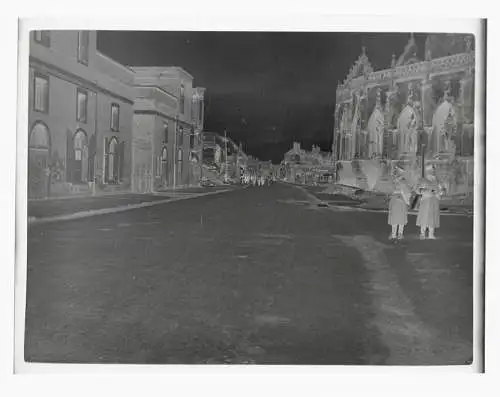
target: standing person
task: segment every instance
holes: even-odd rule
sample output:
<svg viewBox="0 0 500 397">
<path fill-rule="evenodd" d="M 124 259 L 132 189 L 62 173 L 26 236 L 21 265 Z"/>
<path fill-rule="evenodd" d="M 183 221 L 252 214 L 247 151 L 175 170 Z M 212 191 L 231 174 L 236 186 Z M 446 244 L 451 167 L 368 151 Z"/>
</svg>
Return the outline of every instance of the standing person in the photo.
<svg viewBox="0 0 500 397">
<path fill-rule="evenodd" d="M 435 234 L 435 229 L 440 227 L 440 217 L 439 202 L 441 195 L 440 187 L 436 184 L 426 184 L 422 189 L 422 193 L 419 211 L 417 218 L 416 225 L 420 227 L 420 239 L 436 239 Z M 428 232 L 428 238 L 427 235 L 427 230 Z"/>
<path fill-rule="evenodd" d="M 401 182 L 397 180 L 397 184 L 395 189 L 391 196 L 389 204 L 388 223 L 392 228 L 391 234 L 389 238 L 390 240 L 399 239 L 403 239 L 404 228 L 407 223 L 408 217 L 408 211 L 409 199 L 408 195 Z"/>
</svg>

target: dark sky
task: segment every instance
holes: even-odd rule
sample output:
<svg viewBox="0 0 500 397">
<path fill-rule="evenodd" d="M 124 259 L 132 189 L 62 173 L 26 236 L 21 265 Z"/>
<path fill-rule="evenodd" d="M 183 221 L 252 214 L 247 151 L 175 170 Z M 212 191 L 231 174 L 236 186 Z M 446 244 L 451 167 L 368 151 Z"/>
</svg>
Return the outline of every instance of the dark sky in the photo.
<svg viewBox="0 0 500 397">
<path fill-rule="evenodd" d="M 361 52 L 361 46 L 366 46 L 369 59 L 376 70 L 390 66 L 392 53 L 401 54 L 409 38 L 409 33 L 350 33 L 226 32 L 148 32 L 100 31 L 98 35 L 98 49 L 123 64 L 134 66 L 180 66 L 193 75 L 195 86 L 206 87 L 206 113 L 205 130 L 222 133 L 225 128 L 234 140 L 243 143 L 245 151 L 262 159 L 278 162 L 296 139 L 309 149 L 315 142 L 324 150 L 330 150 L 332 142 L 333 116 L 337 81 L 342 81 Z M 425 35 L 415 34 L 420 57 L 423 56 Z"/>
</svg>

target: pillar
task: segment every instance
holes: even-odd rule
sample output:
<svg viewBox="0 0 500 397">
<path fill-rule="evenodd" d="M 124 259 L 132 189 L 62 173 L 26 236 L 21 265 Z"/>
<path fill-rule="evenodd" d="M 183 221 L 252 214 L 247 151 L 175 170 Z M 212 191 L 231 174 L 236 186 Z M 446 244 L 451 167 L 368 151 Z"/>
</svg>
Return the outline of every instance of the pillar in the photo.
<svg viewBox="0 0 500 397">
<path fill-rule="evenodd" d="M 472 156 L 474 149 L 474 87 L 473 74 L 469 71 L 460 81 L 460 90 L 459 101 L 461 109 L 460 116 L 461 114 L 461 119 L 460 128 L 458 132 L 460 135 L 460 140 L 462 144 L 460 155 L 465 156 Z"/>
<path fill-rule="evenodd" d="M 422 130 L 420 136 L 421 141 L 418 143 L 420 148 L 422 144 L 425 145 L 425 153 L 431 153 L 432 147 L 432 121 L 435 109 L 433 101 L 432 88 L 432 82 L 426 77 L 421 83 L 421 98 L 422 120 Z"/>
<path fill-rule="evenodd" d="M 392 128 L 393 106 L 393 102 L 392 104 L 394 92 L 392 91 L 385 92 L 386 98 L 384 109 L 384 135 L 383 152 L 383 156 L 387 158 L 393 158 L 393 143 Z"/>
</svg>

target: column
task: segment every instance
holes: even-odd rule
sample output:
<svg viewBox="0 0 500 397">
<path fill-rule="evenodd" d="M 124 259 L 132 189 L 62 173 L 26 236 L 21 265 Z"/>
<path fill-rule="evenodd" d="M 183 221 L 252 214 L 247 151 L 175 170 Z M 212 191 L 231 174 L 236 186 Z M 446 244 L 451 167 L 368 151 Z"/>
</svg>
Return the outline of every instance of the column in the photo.
<svg viewBox="0 0 500 397">
<path fill-rule="evenodd" d="M 339 118 L 340 116 L 340 104 L 336 104 L 334 114 L 334 127 L 333 131 L 334 137 L 333 135 L 332 156 L 333 154 L 335 160 L 339 160 L 339 147 L 340 141 L 339 137 L 340 133 L 340 129 L 339 127 L 341 123 Z"/>
<path fill-rule="evenodd" d="M 384 132 L 383 155 L 384 157 L 391 158 L 393 157 L 393 147 L 392 124 L 392 120 L 393 112 L 392 103 L 394 92 L 390 91 L 385 92 L 386 100 L 384 110 Z"/>
<path fill-rule="evenodd" d="M 458 134 L 460 134 L 461 148 L 460 155 L 465 156 L 472 156 L 474 149 L 474 86 L 473 75 L 469 71 L 460 81 L 460 89 L 459 102 L 461 110 L 460 115 L 461 115 Z"/>
<path fill-rule="evenodd" d="M 367 97 L 368 97 L 366 89 L 363 89 L 362 94 L 360 101 L 360 118 L 358 131 L 357 144 L 357 149 L 361 159 L 366 158 L 366 142 L 365 135 L 361 132 L 366 129 L 366 124 L 368 117 L 366 114 L 367 106 Z"/>
<path fill-rule="evenodd" d="M 434 109 L 432 93 L 432 83 L 426 77 L 421 83 L 421 97 L 422 119 L 422 130 L 420 134 L 421 139 L 419 143 L 419 148 L 422 144 L 425 145 L 424 151 L 428 152 L 432 150 L 432 121 L 434 113 Z"/>
</svg>

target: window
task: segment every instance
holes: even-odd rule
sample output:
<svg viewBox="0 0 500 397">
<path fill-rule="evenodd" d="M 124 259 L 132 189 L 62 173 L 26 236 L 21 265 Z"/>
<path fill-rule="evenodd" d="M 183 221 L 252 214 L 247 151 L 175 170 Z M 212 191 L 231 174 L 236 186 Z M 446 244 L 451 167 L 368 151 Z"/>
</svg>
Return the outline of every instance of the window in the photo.
<svg viewBox="0 0 500 397">
<path fill-rule="evenodd" d="M 180 97 L 179 101 L 180 113 L 183 114 L 184 114 L 185 102 L 185 90 L 184 85 L 181 85 L 180 88 Z"/>
<path fill-rule="evenodd" d="M 34 110 L 39 112 L 48 113 L 49 109 L 49 78 L 41 75 L 35 74 L 34 79 Z"/>
<path fill-rule="evenodd" d="M 194 130 L 191 130 L 190 135 L 190 149 L 193 149 L 194 148 L 195 140 L 195 135 Z"/>
<path fill-rule="evenodd" d="M 82 123 L 86 123 L 87 121 L 87 105 L 88 97 L 87 92 L 81 89 L 77 89 L 77 121 Z"/>
<path fill-rule="evenodd" d="M 112 138 L 109 145 L 108 152 L 108 171 L 107 178 L 108 182 L 117 182 L 117 165 L 118 143 L 116 139 L 117 138 Z"/>
<path fill-rule="evenodd" d="M 49 31 L 38 30 L 34 32 L 34 36 L 35 42 L 36 42 L 43 45 L 47 47 L 50 47 L 50 31 Z"/>
<path fill-rule="evenodd" d="M 203 98 L 200 98 L 199 101 L 199 122 L 202 123 L 203 121 Z"/>
<path fill-rule="evenodd" d="M 85 183 L 88 179 L 88 147 L 87 136 L 84 131 L 80 130 L 75 134 L 73 141 L 73 182 L 78 183 Z"/>
<path fill-rule="evenodd" d="M 119 115 L 120 109 L 118 104 L 112 104 L 111 107 L 111 114 L 110 121 L 111 119 L 111 124 L 110 126 L 111 130 L 116 132 L 119 131 Z"/>
<path fill-rule="evenodd" d="M 183 140 L 184 136 L 183 127 L 179 127 L 178 132 L 178 134 L 177 145 L 181 147 L 183 146 Z"/>
<path fill-rule="evenodd" d="M 168 122 L 164 122 L 163 125 L 164 140 L 163 141 L 165 144 L 168 143 Z"/>
<path fill-rule="evenodd" d="M 77 52 L 78 62 L 79 62 L 86 65 L 88 64 L 89 50 L 89 31 L 79 31 L 78 34 L 78 54 Z"/>
</svg>

